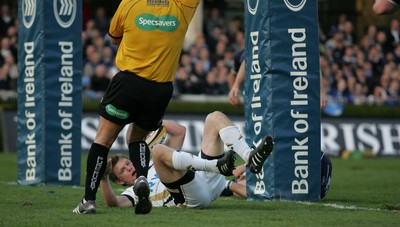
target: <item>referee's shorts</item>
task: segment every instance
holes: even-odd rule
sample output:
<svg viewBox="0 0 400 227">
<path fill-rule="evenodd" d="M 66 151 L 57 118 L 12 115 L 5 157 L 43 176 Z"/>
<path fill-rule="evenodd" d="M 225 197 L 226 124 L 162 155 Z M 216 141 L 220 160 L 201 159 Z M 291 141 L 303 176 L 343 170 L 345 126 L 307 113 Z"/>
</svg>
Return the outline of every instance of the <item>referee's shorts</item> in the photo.
<svg viewBox="0 0 400 227">
<path fill-rule="evenodd" d="M 172 82 L 167 82 L 161 83 L 145 79 L 130 72 L 118 72 L 112 79 L 101 101 L 98 113 L 103 117 L 110 121 L 120 125 L 125 125 L 133 122 L 144 130 L 151 131 L 156 130 L 161 125 L 164 114 L 173 93 L 173 86 Z"/>
</svg>

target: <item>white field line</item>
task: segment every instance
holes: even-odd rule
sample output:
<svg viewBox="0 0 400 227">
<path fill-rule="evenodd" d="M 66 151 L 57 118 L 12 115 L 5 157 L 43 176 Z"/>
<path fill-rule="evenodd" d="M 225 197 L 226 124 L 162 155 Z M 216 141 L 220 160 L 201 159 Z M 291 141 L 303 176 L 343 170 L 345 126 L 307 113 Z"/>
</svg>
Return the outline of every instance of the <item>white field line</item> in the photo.
<svg viewBox="0 0 400 227">
<path fill-rule="evenodd" d="M 328 204 L 324 204 L 322 205 L 338 209 L 355 210 L 359 210 L 376 211 L 383 211 L 383 210 L 378 208 L 374 208 L 358 207 L 353 205 L 349 206 L 335 204 L 331 204 L 327 203 Z"/>
<path fill-rule="evenodd" d="M 321 204 L 325 206 L 331 207 L 337 209 L 354 210 L 359 210 L 376 211 L 383 211 L 383 209 L 375 208 L 358 207 L 354 205 L 350 205 L 350 206 L 336 204 L 328 203 L 315 203 L 309 202 L 297 201 L 297 203 L 306 204 L 306 205 Z"/>
<path fill-rule="evenodd" d="M 323 203 L 322 205 L 329 207 L 335 208 L 336 209 L 353 210 L 357 210 L 374 211 L 388 211 L 399 212 L 398 210 L 382 209 L 378 208 L 374 208 L 360 207 L 353 205 L 348 205 L 350 206 L 336 204 L 328 203 Z M 307 205 L 311 205 L 314 203 L 306 202 L 301 202 L 301 201 L 298 203 L 309 204 Z M 319 203 L 315 203 L 313 204 L 317 204 Z"/>
<path fill-rule="evenodd" d="M 358 210 L 375 211 L 391 211 L 392 210 L 385 209 L 374 208 L 360 207 L 353 205 L 343 205 L 328 203 L 316 203 L 299 201 L 295 201 L 297 203 L 308 205 L 319 205 L 321 204 L 325 206 L 330 207 L 337 209 L 352 210 Z M 233 198 L 227 197 L 220 197 L 219 199 L 223 198 L 228 200 Z M 284 202 L 293 202 L 293 201 L 285 200 L 281 200 Z M 392 211 L 396 212 L 400 212 L 398 210 L 393 210 Z"/>
</svg>

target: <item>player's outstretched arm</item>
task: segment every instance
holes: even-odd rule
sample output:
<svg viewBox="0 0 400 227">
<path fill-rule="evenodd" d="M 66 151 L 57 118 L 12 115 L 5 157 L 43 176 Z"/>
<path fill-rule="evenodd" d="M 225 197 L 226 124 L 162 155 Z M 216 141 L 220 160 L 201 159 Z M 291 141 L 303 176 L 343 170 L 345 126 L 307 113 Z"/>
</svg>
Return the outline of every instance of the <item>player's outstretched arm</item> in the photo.
<svg viewBox="0 0 400 227">
<path fill-rule="evenodd" d="M 235 182 L 232 182 L 231 187 L 230 185 L 230 189 L 234 194 L 234 195 L 240 198 L 246 199 L 247 198 L 246 189 L 246 185 Z"/>
<path fill-rule="evenodd" d="M 102 195 L 107 207 L 132 207 L 133 205 L 131 201 L 125 196 L 123 196 L 115 195 L 109 181 L 108 176 L 107 178 L 102 180 L 100 184 L 101 188 Z"/>
<path fill-rule="evenodd" d="M 229 93 L 229 103 L 235 106 L 239 106 L 242 104 L 240 98 L 240 85 L 244 82 L 245 72 L 245 61 L 243 61 L 240 67 L 234 82 Z"/>
<path fill-rule="evenodd" d="M 107 207 L 131 207 L 133 206 L 132 202 L 127 198 L 129 197 L 116 195 L 115 194 L 111 186 L 110 181 L 107 172 L 101 181 L 100 184 L 102 195 Z"/>
</svg>

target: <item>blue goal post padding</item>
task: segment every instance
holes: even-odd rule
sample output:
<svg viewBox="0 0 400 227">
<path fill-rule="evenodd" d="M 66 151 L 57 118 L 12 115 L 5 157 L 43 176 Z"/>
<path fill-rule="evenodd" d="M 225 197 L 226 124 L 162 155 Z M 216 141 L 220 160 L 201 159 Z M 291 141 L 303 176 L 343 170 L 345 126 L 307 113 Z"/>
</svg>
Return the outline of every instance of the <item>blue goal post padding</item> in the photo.
<svg viewBox="0 0 400 227">
<path fill-rule="evenodd" d="M 245 0 L 245 59 L 246 63 L 245 92 L 246 139 L 249 144 L 257 145 L 265 135 L 271 135 L 275 141 L 273 152 L 266 162 L 261 173 L 255 175 L 246 170 L 248 200 L 270 200 L 274 199 L 308 201 L 320 201 L 320 92 L 318 34 L 318 19 L 317 0 Z"/>
<path fill-rule="evenodd" d="M 36 1 L 24 0 L 18 0 L 19 37 L 18 56 L 19 60 L 18 65 L 19 74 L 18 83 L 18 138 L 17 142 L 18 158 L 18 184 L 23 185 L 51 184 L 70 185 L 80 185 L 81 149 L 82 79 L 81 75 L 82 67 L 82 15 L 81 2 L 77 0 L 66 1 L 58 0 L 40 0 Z"/>
</svg>

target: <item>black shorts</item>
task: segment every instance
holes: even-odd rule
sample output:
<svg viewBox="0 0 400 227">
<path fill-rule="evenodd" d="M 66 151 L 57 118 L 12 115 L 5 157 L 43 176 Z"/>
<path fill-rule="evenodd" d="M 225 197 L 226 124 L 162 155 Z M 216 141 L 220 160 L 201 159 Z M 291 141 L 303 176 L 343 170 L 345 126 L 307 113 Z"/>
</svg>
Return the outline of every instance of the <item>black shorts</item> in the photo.
<svg viewBox="0 0 400 227">
<path fill-rule="evenodd" d="M 99 109 L 99 114 L 103 117 L 110 121 L 120 125 L 125 125 L 133 122 L 144 130 L 151 131 L 156 130 L 161 124 L 165 111 L 172 96 L 173 90 L 173 86 L 172 82 L 161 83 L 144 79 L 133 73 L 127 72 L 118 72 L 113 78 L 106 92 L 101 101 Z"/>
</svg>

